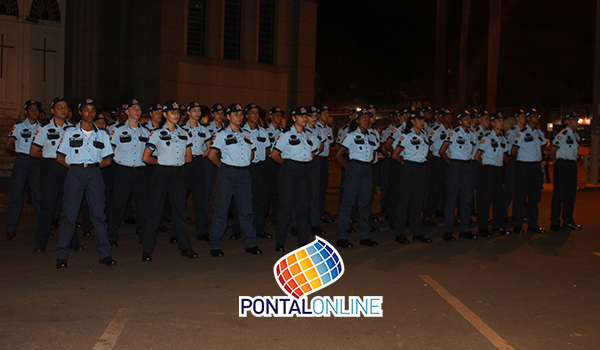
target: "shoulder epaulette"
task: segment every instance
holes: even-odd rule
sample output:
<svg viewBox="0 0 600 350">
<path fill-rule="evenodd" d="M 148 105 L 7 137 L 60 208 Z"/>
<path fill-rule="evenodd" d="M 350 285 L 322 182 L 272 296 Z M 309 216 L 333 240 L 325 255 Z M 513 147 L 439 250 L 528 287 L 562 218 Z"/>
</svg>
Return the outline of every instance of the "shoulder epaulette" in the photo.
<svg viewBox="0 0 600 350">
<path fill-rule="evenodd" d="M 46 120 L 40 123 L 41 128 L 42 127 L 46 126 L 46 125 L 50 124 L 50 120 Z"/>
<path fill-rule="evenodd" d="M 76 126 L 73 124 L 69 125 L 68 125 L 64 127 L 64 130 L 66 130 L 70 128 L 74 128 Z"/>
</svg>

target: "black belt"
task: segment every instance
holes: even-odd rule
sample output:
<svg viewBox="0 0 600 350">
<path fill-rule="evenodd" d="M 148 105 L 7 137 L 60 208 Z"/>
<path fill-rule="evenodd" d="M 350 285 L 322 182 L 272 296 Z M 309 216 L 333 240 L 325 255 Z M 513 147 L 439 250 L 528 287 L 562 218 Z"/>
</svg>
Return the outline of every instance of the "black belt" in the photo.
<svg viewBox="0 0 600 350">
<path fill-rule="evenodd" d="M 488 164 L 482 166 L 484 167 L 488 167 L 489 169 L 489 167 L 494 168 L 502 168 L 502 166 L 499 166 Z"/>
<path fill-rule="evenodd" d="M 368 162 L 352 159 L 351 158 L 350 162 L 355 162 L 357 163 L 369 165 L 373 163 L 369 162 Z"/>
<path fill-rule="evenodd" d="M 229 165 L 225 163 L 222 163 L 222 167 L 223 166 L 234 169 L 241 170 L 246 170 L 250 167 L 248 166 L 239 167 L 241 166 L 235 166 Z"/>
<path fill-rule="evenodd" d="M 560 159 L 556 159 L 556 161 L 567 162 L 576 162 L 576 160 L 572 160 L 564 159 L 558 158 Z"/>
<path fill-rule="evenodd" d="M 423 165 L 427 163 L 425 162 L 417 162 L 413 161 L 405 160 L 405 163 L 409 163 L 414 164 Z"/>
<path fill-rule="evenodd" d="M 31 154 L 17 152 L 17 155 L 29 157 L 34 158 L 36 158 L 30 155 Z"/>
<path fill-rule="evenodd" d="M 70 167 L 76 167 L 91 168 L 95 168 L 100 166 L 100 164 L 98 163 L 82 163 L 80 164 L 70 164 Z"/>
<path fill-rule="evenodd" d="M 284 158 L 285 162 L 296 163 L 294 164 L 299 164 L 303 165 L 308 164 L 311 162 L 309 161 L 305 162 L 293 160 L 291 159 L 285 159 Z"/>
<path fill-rule="evenodd" d="M 452 162 L 466 163 L 470 163 L 472 161 L 470 160 L 463 160 L 455 159 L 451 159 Z"/>
</svg>

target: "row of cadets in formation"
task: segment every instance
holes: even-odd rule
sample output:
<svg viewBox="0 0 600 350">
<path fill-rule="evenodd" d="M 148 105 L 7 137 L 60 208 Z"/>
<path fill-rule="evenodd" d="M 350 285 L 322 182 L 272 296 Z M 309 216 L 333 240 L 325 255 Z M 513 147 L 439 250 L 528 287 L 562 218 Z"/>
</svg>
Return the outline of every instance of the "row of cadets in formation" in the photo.
<svg viewBox="0 0 600 350">
<path fill-rule="evenodd" d="M 110 266 L 115 264 L 111 248 L 117 245 L 119 225 L 129 196 L 133 194 L 137 202 L 138 228 L 143 246 L 142 261 L 151 261 L 158 228 L 161 222 L 167 195 L 172 209 L 173 237 L 184 257 L 195 258 L 185 224 L 185 198 L 188 187 L 192 186 L 197 237 L 209 241 L 212 256 L 222 256 L 222 240 L 230 201 L 236 197 L 237 216 L 247 253 L 260 254 L 255 237 L 270 238 L 264 231 L 264 217 L 275 197 L 279 202 L 273 214 L 277 225 L 276 251 L 284 251 L 289 221 L 310 222 L 312 233 L 322 234 L 318 223 L 328 219 L 324 209 L 323 190 L 315 191 L 327 184 L 328 169 L 320 158 L 328 156 L 329 145 L 333 142 L 332 130 L 327 124 L 327 107 L 298 107 L 291 114 L 293 124 L 285 132 L 279 128 L 282 111 L 277 106 L 269 111 L 272 122 L 265 130 L 258 122 L 259 107 L 253 104 L 244 107 L 233 103 L 226 109 L 216 103 L 210 110 L 214 120 L 205 127 L 198 122 L 209 113 L 208 108 L 193 101 L 185 108 L 189 119 L 183 127 L 179 126 L 181 107 L 174 101 L 150 106 L 150 120 L 143 125 L 138 124 L 143 108 L 135 98 L 122 106 L 126 120 L 111 128 L 110 136 L 97 127 L 97 104 L 91 99 L 85 99 L 77 106 L 82 121 L 75 126 L 66 121 L 70 101 L 57 97 L 51 104 L 53 119 L 40 128 L 35 117 L 42 104 L 31 99 L 24 106 L 26 121 L 15 124 L 5 147 L 17 153 L 10 189 L 10 200 L 6 231 L 8 239 L 14 239 L 21 206 L 16 192 L 22 193 L 26 179 L 30 182 L 39 224 L 35 238 L 36 250 L 45 250 L 57 201 L 63 193 L 63 221 L 56 251 L 57 267 L 66 267 L 69 250 L 80 246 L 74 233 L 83 191 L 87 194 L 91 220 L 96 228 L 95 240 L 101 263 Z M 528 232 L 544 232 L 537 224 L 537 204 L 541 197 L 541 153 L 546 139 L 537 126 L 539 115 L 534 109 L 515 113 L 517 126 L 503 135 L 503 119 L 499 113 L 478 113 L 476 129 L 472 125 L 471 113 L 465 111 L 457 114 L 458 127 L 451 129 L 452 116 L 449 111 L 406 108 L 395 115 L 397 126 L 383 129 L 381 136 L 374 128 L 376 108 L 367 105 L 349 124 L 340 129 L 335 157 L 343 167 L 344 180 L 340 192 L 340 215 L 337 246 L 352 247 L 348 239 L 352 209 L 356 201 L 360 223 L 361 245 L 377 246 L 370 238 L 370 215 L 373 196 L 372 171 L 378 150 L 385 151 L 394 161 L 390 167 L 391 189 L 386 202 L 391 223 L 395 224 L 396 241 L 405 244 L 409 242 L 404 233 L 409 215 L 414 241 L 431 242 L 423 233 L 419 214 L 425 201 L 423 221 L 427 225 L 445 187 L 448 193 L 445 205 L 444 239 L 453 241 L 454 210 L 460 202 L 461 237 L 477 238 L 468 228 L 475 178 L 483 178 L 477 191 L 479 236 L 490 236 L 487 225 L 490 206 L 494 204 L 492 232 L 509 234 L 502 226 L 512 163 L 515 179 L 514 232 L 522 233 L 523 209 L 527 204 L 529 215 Z M 570 112 L 565 118 L 566 127 L 553 141 L 550 155 L 556 160 L 551 229 L 582 229 L 573 220 L 579 138 L 576 132 L 578 115 Z M 102 175 L 98 169 L 109 164 L 112 157 L 115 162 L 115 188 L 107 226 L 104 211 Z M 216 179 L 213 225 L 207 233 L 208 211 L 212 186 L 211 171 Z M 299 224 L 297 230 L 299 246 L 308 243 L 308 227 Z M 269 176 L 276 182 L 279 195 L 272 196 L 264 182 Z M 40 166 L 51 180 L 40 189 L 39 181 Z M 425 122 L 432 113 L 437 123 L 428 126 Z M 427 177 L 426 161 L 429 153 L 431 175 Z M 507 162 L 506 178 L 502 179 L 502 167 Z M 422 200 L 428 184 L 429 200 Z M 244 113 L 249 122 L 242 126 Z"/>
</svg>

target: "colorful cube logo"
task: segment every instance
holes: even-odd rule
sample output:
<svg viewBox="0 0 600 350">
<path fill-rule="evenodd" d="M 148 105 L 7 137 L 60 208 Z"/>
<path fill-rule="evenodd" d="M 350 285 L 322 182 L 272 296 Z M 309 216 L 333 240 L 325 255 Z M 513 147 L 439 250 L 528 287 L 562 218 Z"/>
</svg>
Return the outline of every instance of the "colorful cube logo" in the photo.
<svg viewBox="0 0 600 350">
<path fill-rule="evenodd" d="M 329 243 L 317 237 L 315 241 L 308 245 L 291 252 L 283 257 L 275 264 L 274 269 L 275 278 L 283 291 L 290 296 L 297 298 L 309 294 L 326 287 L 334 282 L 341 277 L 344 271 L 344 266 L 341 257 L 335 248 Z"/>
</svg>

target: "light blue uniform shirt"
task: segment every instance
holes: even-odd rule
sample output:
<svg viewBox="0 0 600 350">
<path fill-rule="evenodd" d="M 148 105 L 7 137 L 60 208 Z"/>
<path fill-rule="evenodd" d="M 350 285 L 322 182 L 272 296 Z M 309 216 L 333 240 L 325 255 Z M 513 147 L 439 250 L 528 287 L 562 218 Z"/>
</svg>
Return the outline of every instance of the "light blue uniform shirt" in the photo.
<svg viewBox="0 0 600 350">
<path fill-rule="evenodd" d="M 111 133 L 111 143 L 114 147 L 114 160 L 117 164 L 130 167 L 139 167 L 146 166 L 142 159 L 142 158 L 146 145 L 149 140 L 150 131 L 138 123 L 137 129 L 131 128 L 128 121 L 123 124 L 115 128 Z"/>
<path fill-rule="evenodd" d="M 151 120 L 147 121 L 141 125 L 145 127 L 151 132 L 161 127 L 154 127 Z"/>
<path fill-rule="evenodd" d="M 448 136 L 445 141 L 450 143 L 448 150 L 449 150 L 448 154 L 450 159 L 461 160 L 471 160 L 472 158 L 473 147 L 472 140 L 472 132 L 468 129 L 466 130 L 460 126 L 448 132 Z"/>
<path fill-rule="evenodd" d="M 246 124 L 242 129 L 247 132 L 251 134 L 256 146 L 255 154 L 252 163 L 256 163 L 261 162 L 266 160 L 266 150 L 272 146 L 267 130 L 259 125 L 258 124 L 256 129 L 251 128 L 247 122 Z"/>
<path fill-rule="evenodd" d="M 317 128 L 320 132 L 324 146 L 323 150 L 319 155 L 319 156 L 324 157 L 328 157 L 330 153 L 330 148 L 331 146 L 334 142 L 333 137 L 333 133 L 332 128 L 328 125 L 323 125 L 319 120 L 316 124 Z"/>
<path fill-rule="evenodd" d="M 65 132 L 58 148 L 57 153 L 63 155 L 67 164 L 101 163 L 102 160 L 113 155 L 113 150 L 110 141 L 110 137 L 104 130 L 99 128 L 95 125 L 89 137 L 85 135 L 80 124 L 65 127 Z"/>
<path fill-rule="evenodd" d="M 251 134 L 243 129 L 238 132 L 234 132 L 229 125 L 227 128 L 220 130 L 217 134 L 213 136 L 213 141 L 211 145 L 211 149 L 215 149 L 221 152 L 221 161 L 225 164 L 232 166 L 242 167 L 249 166 L 252 160 L 252 151 L 256 151 L 256 144 Z"/>
<path fill-rule="evenodd" d="M 394 126 L 395 125 L 391 124 L 390 125 L 383 129 L 381 133 L 380 143 L 385 143 L 394 128 Z"/>
<path fill-rule="evenodd" d="M 373 164 L 377 164 L 379 160 L 378 155 L 378 151 L 377 151 L 380 147 L 380 135 L 377 129 L 373 128 L 369 129 L 369 133 L 370 133 L 372 137 L 371 139 L 375 141 L 377 145 L 376 149 L 376 153 L 375 157 L 373 161 Z"/>
<path fill-rule="evenodd" d="M 571 128 L 567 127 L 557 134 L 552 142 L 552 146 L 558 147 L 556 154 L 556 159 L 573 160 L 577 160 L 578 149 L 580 144 L 580 137 L 577 132 L 573 131 Z"/>
<path fill-rule="evenodd" d="M 121 126 L 125 124 L 124 123 L 116 122 L 108 126 L 107 127 L 106 129 L 109 135 L 112 135 L 113 131 L 117 129 L 116 128 Z"/>
<path fill-rule="evenodd" d="M 57 155 L 56 153 L 59 145 L 65 133 L 65 127 L 72 125 L 67 119 L 62 126 L 58 126 L 55 122 L 53 118 L 49 123 L 44 126 L 38 128 L 36 132 L 34 137 L 33 144 L 42 149 L 42 154 L 43 158 L 56 159 Z"/>
<path fill-rule="evenodd" d="M 489 131 L 480 141 L 477 148 L 478 150 L 482 151 L 482 165 L 490 165 L 500 167 L 503 165 L 504 154 L 508 152 L 506 137 L 501 134 L 497 134 L 494 130 Z"/>
<path fill-rule="evenodd" d="M 266 130 L 268 134 L 269 139 L 271 143 L 272 148 L 273 148 L 282 130 L 280 127 L 275 127 L 272 123 L 267 126 Z"/>
<path fill-rule="evenodd" d="M 441 157 L 438 152 L 446 139 L 448 135 L 448 130 L 443 124 L 439 124 L 433 128 L 430 132 L 430 143 L 431 141 L 430 150 L 434 157 Z"/>
<path fill-rule="evenodd" d="M 518 124 L 516 125 L 505 133 L 505 136 L 507 140 L 507 144 L 509 152 L 512 148 L 516 134 L 520 131 L 520 126 L 519 128 Z"/>
<path fill-rule="evenodd" d="M 199 123 L 198 122 L 195 128 L 191 127 L 189 120 L 188 121 L 183 128 L 187 130 L 192 142 L 192 156 L 201 156 L 208 148 L 206 143 L 212 139 L 212 135 L 207 128 Z"/>
<path fill-rule="evenodd" d="M 311 153 L 318 151 L 310 133 L 306 131 L 299 133 L 294 125 L 290 130 L 281 134 L 276 142 L 274 149 L 280 152 L 282 158 L 302 162 L 308 162 L 312 160 Z"/>
<path fill-rule="evenodd" d="M 174 130 L 170 131 L 166 122 L 163 127 L 151 132 L 149 142 L 145 145 L 148 149 L 152 150 L 157 157 L 157 161 L 159 165 L 168 166 L 181 166 L 185 164 L 185 156 L 187 147 L 191 147 L 192 143 L 188 135 L 188 132 L 180 126 L 176 125 Z"/>
<path fill-rule="evenodd" d="M 348 133 L 349 123 L 340 128 L 338 131 L 338 136 L 337 134 L 336 142 L 341 145 L 343 141 Z"/>
<path fill-rule="evenodd" d="M 402 134 L 393 144 L 393 148 L 400 147 L 403 149 L 402 156 L 405 161 L 417 162 L 418 163 L 423 163 L 426 161 L 427 155 L 429 151 L 429 140 L 427 134 L 424 130 L 421 131 L 421 135 L 417 135 L 413 127 L 409 132 Z"/>
<path fill-rule="evenodd" d="M 375 135 L 367 131 L 366 135 L 361 132 L 360 127 L 355 130 L 347 134 L 346 138 L 342 142 L 342 146 L 348 149 L 349 160 L 357 160 L 363 162 L 373 162 L 374 157 L 374 153 L 378 147 L 378 143 Z"/>
<path fill-rule="evenodd" d="M 216 123 L 214 120 L 209 123 L 209 124 L 205 126 L 212 136 L 216 135 L 222 128 L 217 127 Z"/>
<path fill-rule="evenodd" d="M 477 145 L 478 146 L 480 142 L 483 138 L 490 130 L 485 130 L 481 125 L 477 125 L 477 127 L 473 129 L 472 130 L 472 144 L 474 145 L 473 150 L 472 158 L 474 159 L 474 157 L 478 149 Z"/>
<path fill-rule="evenodd" d="M 322 141 L 322 137 L 315 124 L 315 129 L 313 129 L 307 124 L 306 128 L 305 126 L 305 131 L 307 131 L 312 137 L 312 142 L 316 145 L 317 153 L 319 149 L 320 149 Z"/>
<path fill-rule="evenodd" d="M 406 126 L 406 122 L 405 122 L 398 124 L 394 127 L 392 129 L 388 137 L 388 139 L 391 138 L 394 142 L 398 140 L 403 132 Z"/>
<path fill-rule="evenodd" d="M 19 153 L 29 155 L 31 146 L 34 136 L 40 125 L 40 123 L 32 124 L 31 123 L 27 117 L 25 120 L 15 123 L 8 137 L 15 139 L 15 149 L 16 153 Z"/>
<path fill-rule="evenodd" d="M 536 127 L 534 131 L 529 125 L 527 125 L 519 131 L 515 136 L 513 146 L 518 146 L 517 161 L 528 162 L 540 162 L 542 159 L 541 147 L 546 145 L 546 140 L 542 131 Z"/>
</svg>

